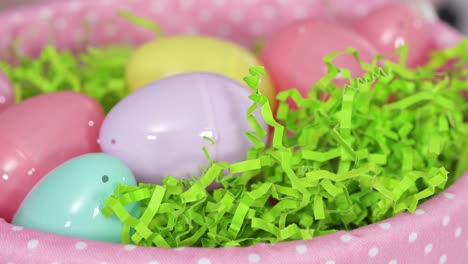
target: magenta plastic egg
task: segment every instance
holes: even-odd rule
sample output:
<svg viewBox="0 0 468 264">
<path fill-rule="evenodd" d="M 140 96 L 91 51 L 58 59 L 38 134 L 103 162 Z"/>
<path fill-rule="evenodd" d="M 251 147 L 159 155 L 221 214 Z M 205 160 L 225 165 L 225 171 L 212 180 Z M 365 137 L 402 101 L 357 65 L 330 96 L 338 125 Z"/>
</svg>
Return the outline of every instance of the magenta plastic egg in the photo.
<svg viewBox="0 0 468 264">
<path fill-rule="evenodd" d="M 357 32 L 367 39 L 377 47 L 380 53 L 389 56 L 394 52 L 397 47 L 403 44 L 407 44 L 409 48 L 409 52 L 407 60 L 407 65 L 411 67 L 422 65 L 427 61 L 428 53 L 431 48 L 432 42 L 432 31 L 428 22 L 409 8 L 402 4 L 385 5 L 356 21 L 354 27 Z M 400 61 L 398 56 L 388 57 L 395 61 Z"/>
<path fill-rule="evenodd" d="M 366 40 L 351 30 L 347 28 L 330 21 L 324 21 L 317 19 L 309 19 L 293 23 L 276 32 L 267 38 L 261 54 L 261 60 L 271 75 L 276 87 L 279 92 L 293 88 L 298 89 L 304 97 L 307 95 L 311 87 L 318 81 L 327 74 L 327 67 L 323 60 L 324 57 L 334 52 L 343 52 L 350 48 L 356 48 L 359 52 L 361 59 L 365 61 L 372 61 L 373 56 L 376 54 L 376 49 Z M 358 63 L 351 54 L 345 54 L 334 59 L 333 63 L 340 67 L 349 69 L 353 77 L 360 77 L 364 72 Z"/>
<path fill-rule="evenodd" d="M 0 70 L 0 112 L 7 108 L 9 106 L 14 103 L 14 94 L 13 87 L 11 83 L 4 73 Z"/>
<path fill-rule="evenodd" d="M 82 94 L 71 92 L 61 92 L 37 96 L 18 104 L 13 105 L 3 111 L 0 116 L 0 218 L 10 221 L 20 204 L 28 193 L 42 177 L 54 168 L 67 160 L 83 154 L 100 151 L 97 141 L 100 126 L 104 118 L 104 114 L 100 106 L 91 98 Z"/>
<path fill-rule="evenodd" d="M 201 148 L 206 147 L 213 160 L 217 161 L 236 162 L 244 160 L 247 152 L 252 146 L 244 132 L 253 131 L 246 118 L 247 111 L 252 103 L 249 98 L 250 92 L 239 82 L 217 74 L 200 72 L 175 75 L 157 81 L 141 88 L 132 93 L 113 108 L 104 120 L 100 133 L 100 142 L 103 152 L 114 156 L 125 162 L 133 172 L 138 181 L 148 183 L 160 183 L 164 177 L 170 175 L 180 178 L 188 178 L 194 174 L 199 175 L 203 166 L 209 165 Z M 257 118 L 266 130 L 267 126 L 258 114 Z M 209 143 L 211 139 L 215 144 Z"/>
</svg>

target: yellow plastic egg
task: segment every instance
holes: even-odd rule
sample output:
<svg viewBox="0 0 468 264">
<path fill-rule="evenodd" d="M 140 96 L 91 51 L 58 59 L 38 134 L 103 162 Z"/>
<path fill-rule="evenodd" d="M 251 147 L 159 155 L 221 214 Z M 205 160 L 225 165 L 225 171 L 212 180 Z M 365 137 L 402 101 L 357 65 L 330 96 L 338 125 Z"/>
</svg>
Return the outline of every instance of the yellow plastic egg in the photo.
<svg viewBox="0 0 468 264">
<path fill-rule="evenodd" d="M 234 43 L 224 40 L 212 37 L 192 35 L 181 35 L 177 36 L 163 37 L 147 43 L 136 49 L 129 59 L 126 70 L 126 76 L 129 86 L 132 91 L 162 78 L 181 73 L 205 71 L 224 75 L 240 82 L 244 83 L 243 78 L 249 75 L 248 71 L 250 67 L 262 65 L 253 53 L 242 47 Z M 259 89 L 262 94 L 268 97 L 271 106 L 274 107 L 276 103 L 275 99 L 276 93 L 269 77 L 266 76 L 262 78 Z"/>
</svg>

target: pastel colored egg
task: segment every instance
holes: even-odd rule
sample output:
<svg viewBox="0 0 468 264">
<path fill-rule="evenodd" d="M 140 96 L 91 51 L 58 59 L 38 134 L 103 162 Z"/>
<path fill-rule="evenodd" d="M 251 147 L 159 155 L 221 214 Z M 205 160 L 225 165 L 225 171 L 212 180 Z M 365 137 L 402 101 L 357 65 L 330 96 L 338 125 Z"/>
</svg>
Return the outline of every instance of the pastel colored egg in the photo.
<svg viewBox="0 0 468 264">
<path fill-rule="evenodd" d="M 13 87 L 11 83 L 4 73 L 0 70 L 0 112 L 7 108 L 9 106 L 14 103 L 14 92 Z"/>
<path fill-rule="evenodd" d="M 87 153 L 99 151 L 99 146 L 96 142 L 104 114 L 100 106 L 90 97 L 75 92 L 61 92 L 37 96 L 18 104 L 12 105 L 0 114 L 0 217 L 10 221 L 13 215 L 26 195 L 41 178 L 58 165 L 71 158 Z"/>
<path fill-rule="evenodd" d="M 131 90 L 135 90 L 162 78 L 181 73 L 196 72 L 209 72 L 218 73 L 234 79 L 244 84 L 243 78 L 249 75 L 248 71 L 250 67 L 259 66 L 260 63 L 253 53 L 242 47 L 232 42 L 214 37 L 181 35 L 162 38 L 145 44 L 137 49 L 129 59 L 126 70 L 126 77 Z M 269 77 L 265 74 L 259 87 L 260 92 L 269 98 L 270 105 L 275 106 L 275 98 L 276 94 Z M 248 89 L 246 86 L 240 88 Z"/>
<path fill-rule="evenodd" d="M 373 56 L 376 54 L 376 49 L 366 40 L 351 30 L 335 23 L 335 22 L 316 19 L 315 18 L 295 22 L 290 24 L 271 35 L 266 38 L 264 47 L 261 54 L 261 60 L 271 75 L 278 92 L 295 88 L 299 90 L 303 96 L 307 96 L 310 89 L 314 84 L 327 74 L 327 67 L 323 60 L 324 57 L 334 52 L 344 52 L 349 48 L 354 48 L 358 50 L 361 60 L 366 61 L 372 61 Z M 338 67 L 349 69 L 353 77 L 360 77 L 364 74 L 364 70 L 360 66 L 351 54 L 344 54 L 332 60 Z M 344 83 L 337 79 L 337 84 Z"/>
<path fill-rule="evenodd" d="M 211 73 L 201 72 L 180 74 L 162 79 L 137 90 L 124 99 L 111 110 L 104 121 L 100 133 L 100 142 L 103 152 L 114 156 L 125 162 L 133 172 L 138 181 L 148 183 L 161 183 L 163 178 L 170 175 L 180 178 L 188 178 L 195 174 L 200 175 L 202 167 L 209 164 L 201 149 L 205 146 L 214 161 L 238 162 L 244 160 L 247 152 L 253 146 L 244 134 L 252 129 L 246 118 L 247 110 L 252 104 L 249 98 L 250 92 L 242 88 L 240 83 L 222 75 Z M 263 129 L 268 127 L 258 112 L 254 112 Z"/>
<path fill-rule="evenodd" d="M 128 186 L 136 186 L 136 182 L 132 173 L 122 162 L 111 156 L 101 153 L 93 153 L 80 156 L 67 161 L 53 170 L 40 181 L 25 198 L 13 220 L 13 224 L 29 228 L 62 235 L 86 239 L 117 243 L 121 242 L 122 222 L 114 215 L 106 219 L 102 214 L 101 209 L 106 198 L 112 195 L 118 184 L 124 184 Z M 125 208 L 134 216 L 139 217 L 139 204 L 132 203 Z"/>
<path fill-rule="evenodd" d="M 366 38 L 378 48 L 379 52 L 385 55 L 392 60 L 398 62 L 400 57 L 397 55 L 392 55 L 398 46 L 405 44 L 409 46 L 409 51 L 407 59 L 407 65 L 411 67 L 419 66 L 423 64 L 427 61 L 429 52 L 432 45 L 432 30 L 430 24 L 417 14 L 410 8 L 402 4 L 395 3 L 382 6 L 369 14 L 359 19 L 354 23 L 354 27 L 357 32 Z"/>
</svg>

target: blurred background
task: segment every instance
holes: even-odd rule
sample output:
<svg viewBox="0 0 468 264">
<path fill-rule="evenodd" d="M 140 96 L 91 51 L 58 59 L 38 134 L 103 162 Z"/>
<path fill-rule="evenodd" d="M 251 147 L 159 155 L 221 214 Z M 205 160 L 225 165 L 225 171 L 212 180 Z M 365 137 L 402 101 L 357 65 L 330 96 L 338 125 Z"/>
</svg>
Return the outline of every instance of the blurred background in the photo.
<svg viewBox="0 0 468 264">
<path fill-rule="evenodd" d="M 449 1 L 444 1 L 437 7 L 439 16 L 442 20 L 446 21 L 460 30 L 468 36 L 468 0 L 447 0 Z"/>
<path fill-rule="evenodd" d="M 466 35 L 468 35 L 468 0 L 426 0 L 434 3 L 435 8 L 439 17 L 453 26 L 458 29 Z M 29 4 L 42 2 L 53 1 L 55 0 L 0 0 L 0 12 L 3 10 Z M 425 1 L 423 0 L 412 0 L 415 1 Z M 94 1 L 92 0 L 82 0 L 85 1 Z M 354 1 L 359 2 L 359 0 Z M 66 1 L 68 0 L 61 0 Z"/>
</svg>

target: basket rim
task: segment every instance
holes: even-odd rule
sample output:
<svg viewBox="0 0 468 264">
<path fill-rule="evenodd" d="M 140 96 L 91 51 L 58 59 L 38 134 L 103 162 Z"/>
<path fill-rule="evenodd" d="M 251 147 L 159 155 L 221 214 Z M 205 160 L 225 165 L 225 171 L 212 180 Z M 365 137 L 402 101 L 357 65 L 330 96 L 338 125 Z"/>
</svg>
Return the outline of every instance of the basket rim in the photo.
<svg viewBox="0 0 468 264">
<path fill-rule="evenodd" d="M 443 192 L 419 206 L 416 214 L 403 213 L 384 221 L 352 230 L 348 232 L 340 231 L 327 235 L 316 237 L 307 241 L 297 241 L 283 242 L 276 244 L 260 244 L 248 247 L 232 247 L 212 249 L 203 248 L 166 249 L 151 247 L 152 248 L 138 246 L 132 247 L 121 245 L 61 236 L 40 231 L 17 227 L 0 219 L 0 233 L 6 242 L 11 243 L 11 248 L 25 248 L 24 244 L 32 238 L 40 238 L 41 242 L 46 241 L 46 249 L 52 252 L 56 249 L 73 247 L 82 241 L 90 248 L 98 248 L 105 253 L 93 252 L 86 252 L 98 258 L 103 254 L 111 254 L 122 251 L 123 246 L 128 252 L 134 251 L 147 256 L 161 254 L 173 257 L 170 263 L 182 263 L 187 259 L 202 255 L 215 256 L 230 263 L 240 254 L 247 252 L 260 255 L 264 252 L 270 253 L 271 263 L 282 263 L 285 252 L 295 252 L 302 255 L 301 251 L 305 246 L 309 251 L 320 250 L 327 251 L 316 255 L 317 259 L 324 260 L 330 256 L 338 254 L 342 254 L 350 257 L 350 263 L 354 263 L 351 258 L 358 259 L 360 252 L 367 256 L 368 245 L 374 243 L 376 237 L 387 238 L 387 243 L 400 242 L 402 237 L 398 237 L 398 232 L 404 232 L 409 233 L 410 227 L 417 227 L 422 232 L 431 233 L 439 220 L 432 219 L 441 212 L 445 214 L 462 215 L 467 223 L 467 216 L 461 213 L 463 208 L 468 212 L 468 194 L 464 190 L 468 190 L 468 173 Z M 95 1 L 79 2 L 52 1 L 46 5 L 54 10 L 70 10 L 72 3 L 81 3 L 81 9 L 94 10 L 99 3 Z M 13 19 L 20 12 L 27 17 L 43 6 L 38 4 L 0 12 L 0 21 Z M 21 30 L 20 24 L 11 23 L 0 29 L 0 34 L 17 35 Z M 14 253 L 0 249 L 0 258 L 6 257 Z M 132 255 L 122 255 L 122 263 L 134 259 Z M 24 260 L 34 258 L 34 254 L 20 256 Z M 349 240 L 353 240 L 352 246 L 343 247 Z M 389 234 L 387 227 L 389 226 L 396 231 Z M 307 0 L 299 0 L 300 4 L 307 5 Z M 339 253 L 334 252 L 333 248 L 339 248 Z M 125 0 L 121 3 L 130 3 L 132 0 Z M 412 255 L 407 258 L 417 260 Z M 401 246 L 400 250 L 404 250 L 405 246 Z M 450 248 L 450 242 L 445 247 Z M 203 0 L 200 2 L 206 2 L 209 0 Z M 76 257 L 73 253 L 70 257 Z M 427 219 L 425 222 L 420 219 Z"/>
</svg>

